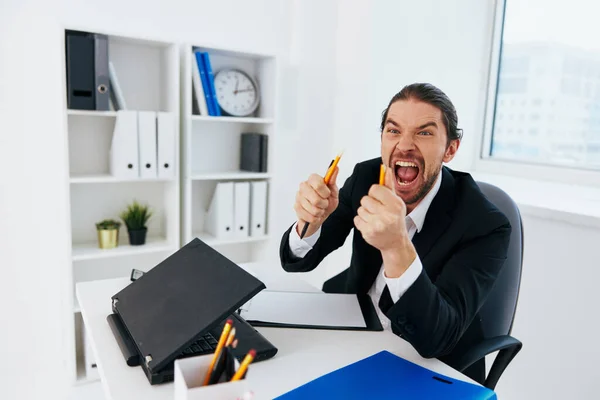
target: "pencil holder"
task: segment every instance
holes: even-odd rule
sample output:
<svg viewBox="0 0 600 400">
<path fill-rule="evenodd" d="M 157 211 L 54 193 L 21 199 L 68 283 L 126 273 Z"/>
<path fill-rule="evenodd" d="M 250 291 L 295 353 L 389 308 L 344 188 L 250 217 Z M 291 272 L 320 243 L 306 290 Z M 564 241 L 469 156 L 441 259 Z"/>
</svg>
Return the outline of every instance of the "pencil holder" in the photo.
<svg viewBox="0 0 600 400">
<path fill-rule="evenodd" d="M 213 354 L 203 356 L 193 357 L 175 360 L 174 366 L 175 372 L 174 382 L 175 392 L 175 400 L 251 400 L 253 397 L 253 393 L 248 387 L 248 383 L 247 379 L 243 379 L 233 382 L 225 382 L 202 386 L 205 375 L 209 367 Z"/>
</svg>

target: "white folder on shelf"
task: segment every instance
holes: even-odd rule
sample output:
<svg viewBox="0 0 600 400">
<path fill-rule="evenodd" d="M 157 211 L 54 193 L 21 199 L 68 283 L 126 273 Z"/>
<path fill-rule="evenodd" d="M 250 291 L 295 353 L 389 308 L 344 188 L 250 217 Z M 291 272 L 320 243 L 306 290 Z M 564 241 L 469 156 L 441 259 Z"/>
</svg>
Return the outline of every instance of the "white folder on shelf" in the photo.
<svg viewBox="0 0 600 400">
<path fill-rule="evenodd" d="M 234 182 L 218 182 L 206 215 L 205 224 L 205 231 L 211 235 L 220 239 L 234 237 Z"/>
<path fill-rule="evenodd" d="M 249 225 L 250 191 L 250 182 L 236 182 L 234 188 L 234 196 L 235 200 L 234 211 L 235 237 L 249 237 L 249 232 L 248 225 Z"/>
<path fill-rule="evenodd" d="M 111 145 L 109 157 L 110 172 L 112 176 L 123 178 L 137 178 L 139 174 L 138 138 L 137 113 L 134 111 L 118 111 L 115 124 Z"/>
<path fill-rule="evenodd" d="M 139 149 L 139 160 L 140 172 L 139 176 L 142 178 L 157 178 L 157 143 L 156 120 L 156 112 L 148 111 L 138 111 L 138 127 Z"/>
<path fill-rule="evenodd" d="M 250 216 L 250 236 L 254 237 L 263 236 L 266 234 L 266 223 L 267 201 L 267 181 L 256 181 L 250 183 L 250 201 L 251 205 Z"/>
<path fill-rule="evenodd" d="M 158 159 L 158 177 L 163 178 L 170 178 L 175 176 L 175 120 L 173 112 L 157 112 L 157 137 Z"/>
<path fill-rule="evenodd" d="M 109 66 L 110 92 L 113 105 L 116 110 L 126 110 L 127 106 L 117 75 L 113 62 L 109 61 Z"/>
</svg>

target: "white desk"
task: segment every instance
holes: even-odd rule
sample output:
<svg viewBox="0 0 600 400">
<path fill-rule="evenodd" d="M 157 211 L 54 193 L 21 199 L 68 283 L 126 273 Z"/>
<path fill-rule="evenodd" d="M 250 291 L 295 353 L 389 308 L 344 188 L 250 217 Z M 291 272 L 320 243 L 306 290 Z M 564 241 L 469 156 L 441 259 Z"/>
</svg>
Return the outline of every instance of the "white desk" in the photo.
<svg viewBox="0 0 600 400">
<path fill-rule="evenodd" d="M 437 360 L 421 358 L 409 343 L 389 332 L 367 332 L 266 328 L 259 328 L 259 331 L 279 349 L 277 355 L 271 359 L 250 365 L 248 376 L 256 395 L 255 399 L 271 399 L 322 375 L 383 350 L 387 350 L 409 360 L 444 375 L 474 383 L 470 379 Z M 76 288 L 83 319 L 90 339 L 107 399 L 114 400 L 128 400 L 135 398 L 150 400 L 173 399 L 174 384 L 150 385 L 141 367 L 131 367 L 127 366 L 105 318 L 111 313 L 111 302 L 110 297 L 131 282 L 126 278 L 79 283 Z M 296 290 L 317 290 L 290 274 L 278 276 L 279 272 L 274 272 L 275 278 L 261 280 L 271 289 Z"/>
</svg>

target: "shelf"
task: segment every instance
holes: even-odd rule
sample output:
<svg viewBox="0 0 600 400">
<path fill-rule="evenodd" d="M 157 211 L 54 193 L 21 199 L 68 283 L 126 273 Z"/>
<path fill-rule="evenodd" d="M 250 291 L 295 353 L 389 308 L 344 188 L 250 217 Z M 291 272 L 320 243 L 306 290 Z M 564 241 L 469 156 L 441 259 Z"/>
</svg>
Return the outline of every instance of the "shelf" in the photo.
<svg viewBox="0 0 600 400">
<path fill-rule="evenodd" d="M 100 377 L 88 377 L 86 372 L 85 365 L 83 358 L 83 355 L 77 357 L 76 374 L 75 386 L 85 385 L 93 382 L 100 381 Z"/>
<path fill-rule="evenodd" d="M 116 117 L 117 115 L 117 111 L 107 111 L 85 110 L 80 110 L 68 109 L 67 112 L 68 115 L 79 116 L 83 116 L 106 117 Z"/>
<path fill-rule="evenodd" d="M 76 261 L 98 259 L 114 257 L 118 257 L 167 251 L 176 251 L 176 246 L 173 245 L 166 240 L 161 238 L 148 238 L 146 244 L 138 246 L 132 246 L 128 244 L 124 244 L 112 249 L 99 249 L 97 243 L 75 244 L 73 245 L 72 254 L 72 260 Z"/>
<path fill-rule="evenodd" d="M 191 175 L 191 180 L 236 180 L 259 179 L 266 179 L 271 178 L 271 174 L 269 173 L 252 172 L 240 171 L 236 171 L 234 172 L 220 172 L 196 173 Z"/>
<path fill-rule="evenodd" d="M 227 123 L 243 123 L 266 124 L 273 124 L 273 118 L 266 118 L 244 117 L 222 117 L 206 116 L 194 115 L 191 117 L 192 121 L 216 122 Z"/>
<path fill-rule="evenodd" d="M 121 178 L 112 176 L 108 174 L 99 174 L 97 175 L 86 175 L 72 176 L 70 179 L 70 183 L 74 184 L 91 183 L 111 183 L 134 182 L 163 182 L 174 181 L 175 177 L 169 178 Z"/>
<path fill-rule="evenodd" d="M 198 238 L 205 243 L 210 246 L 233 244 L 248 243 L 264 241 L 269 239 L 269 235 L 265 235 L 256 237 L 247 237 L 229 238 L 225 239 L 217 238 L 205 232 L 195 233 L 194 232 L 193 236 Z"/>
</svg>

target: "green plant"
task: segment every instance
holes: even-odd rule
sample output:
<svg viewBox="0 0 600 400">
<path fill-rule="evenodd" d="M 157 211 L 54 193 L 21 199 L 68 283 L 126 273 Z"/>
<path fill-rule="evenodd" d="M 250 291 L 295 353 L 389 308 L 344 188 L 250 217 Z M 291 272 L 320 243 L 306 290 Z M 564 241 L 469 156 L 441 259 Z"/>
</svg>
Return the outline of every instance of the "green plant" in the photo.
<svg viewBox="0 0 600 400">
<path fill-rule="evenodd" d="M 127 209 L 120 214 L 121 219 L 125 222 L 128 230 L 140 230 L 146 228 L 147 221 L 149 220 L 153 213 L 152 212 L 147 205 L 142 205 L 136 201 L 127 206 Z"/>
<path fill-rule="evenodd" d="M 121 222 L 111 219 L 106 219 L 97 223 L 96 222 L 96 226 L 97 230 L 106 230 L 119 229 L 121 225 Z"/>
</svg>

